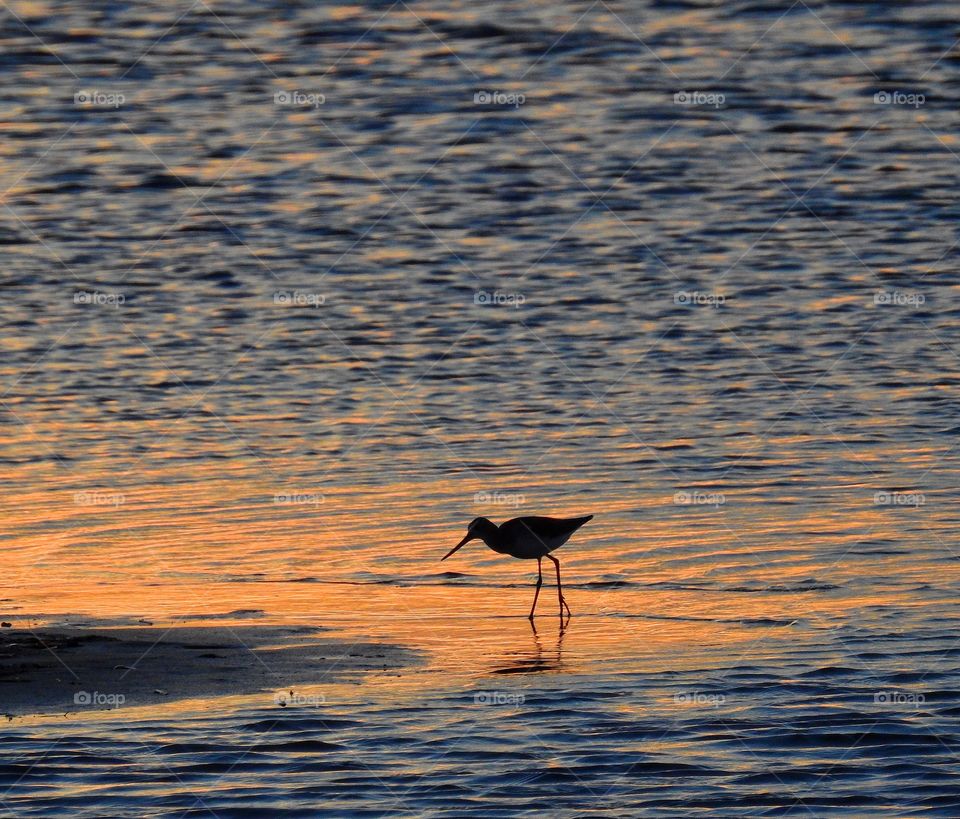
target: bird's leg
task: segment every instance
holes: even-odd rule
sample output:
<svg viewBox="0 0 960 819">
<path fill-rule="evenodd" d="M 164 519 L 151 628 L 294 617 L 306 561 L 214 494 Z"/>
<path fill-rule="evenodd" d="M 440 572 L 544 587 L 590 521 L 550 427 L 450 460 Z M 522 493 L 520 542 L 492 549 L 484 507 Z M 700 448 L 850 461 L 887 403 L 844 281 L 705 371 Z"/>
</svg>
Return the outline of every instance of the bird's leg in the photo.
<svg viewBox="0 0 960 819">
<path fill-rule="evenodd" d="M 530 611 L 529 618 L 532 621 L 534 617 L 535 608 L 542 584 L 542 567 L 541 558 L 537 558 L 538 562 L 538 577 L 533 604 Z"/>
<path fill-rule="evenodd" d="M 560 563 L 558 559 L 548 554 L 547 556 L 555 563 L 556 569 L 557 579 L 558 595 L 560 607 L 560 615 L 562 621 L 564 608 L 566 608 L 568 616 L 571 614 L 569 607 L 566 602 L 562 592 L 562 587 L 560 573 Z"/>
</svg>

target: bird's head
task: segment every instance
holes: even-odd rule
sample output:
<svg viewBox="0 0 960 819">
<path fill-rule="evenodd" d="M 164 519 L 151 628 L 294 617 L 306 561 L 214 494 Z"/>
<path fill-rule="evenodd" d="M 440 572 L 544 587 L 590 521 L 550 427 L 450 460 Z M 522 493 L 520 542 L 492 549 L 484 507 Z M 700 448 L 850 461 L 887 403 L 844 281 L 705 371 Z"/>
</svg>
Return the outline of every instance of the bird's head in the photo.
<svg viewBox="0 0 960 819">
<path fill-rule="evenodd" d="M 485 517 L 477 517 L 469 524 L 466 536 L 440 560 L 445 560 L 461 548 L 467 543 L 475 539 L 483 540 L 486 542 L 498 534 L 498 527 Z"/>
</svg>

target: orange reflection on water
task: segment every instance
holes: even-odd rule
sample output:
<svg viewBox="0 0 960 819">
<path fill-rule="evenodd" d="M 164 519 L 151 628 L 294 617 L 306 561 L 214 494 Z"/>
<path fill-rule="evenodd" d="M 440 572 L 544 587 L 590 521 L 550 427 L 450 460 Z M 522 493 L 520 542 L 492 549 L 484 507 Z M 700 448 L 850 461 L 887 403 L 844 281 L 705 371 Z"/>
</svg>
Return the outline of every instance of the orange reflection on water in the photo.
<svg viewBox="0 0 960 819">
<path fill-rule="evenodd" d="M 339 478 L 350 457 L 324 464 L 338 480 L 317 479 L 317 465 L 283 421 L 253 412 L 239 420 L 270 432 L 286 450 L 284 476 L 273 474 L 239 442 L 227 458 L 187 460 L 182 449 L 164 441 L 165 425 L 146 421 L 116 424 L 115 433 L 150 441 L 149 457 L 101 474 L 96 481 L 44 463 L 22 464 L 4 494 L 8 590 L 2 616 L 20 626 L 62 621 L 174 624 L 191 615 L 191 624 L 231 622 L 221 617 L 242 609 L 242 624 L 301 624 L 333 628 L 346 637 L 374 638 L 420 650 L 430 679 L 522 673 L 578 673 L 605 666 L 639 669 L 706 667 L 744 652 L 762 650 L 768 638 L 789 639 L 792 629 L 826 627 L 856 607 L 905 602 L 903 590 L 857 591 L 863 575 L 922 582 L 931 570 L 923 557 L 899 550 L 863 551 L 863 542 L 899 542 L 905 527 L 921 525 L 915 511 L 877 507 L 866 483 L 821 488 L 821 495 L 845 493 L 843 503 L 811 503 L 809 486 L 778 486 L 773 506 L 763 490 L 728 488 L 722 505 L 677 505 L 672 489 L 611 491 L 600 504 L 583 500 L 589 487 L 578 474 L 524 476 L 522 500 L 494 505 L 477 501 L 477 478 L 467 474 L 360 485 Z M 483 513 L 498 521 L 532 511 L 598 515 L 558 552 L 573 618 L 561 641 L 552 567 L 547 567 L 534 633 L 527 621 L 537 565 L 496 554 L 475 542 L 441 565 L 438 559 L 461 538 L 468 519 Z M 683 451 L 692 441 L 680 436 L 646 443 L 629 440 L 621 448 L 628 457 L 648 457 L 650 452 Z M 66 438 L 63 427 L 37 410 L 28 416 L 34 440 L 42 442 Z M 728 457 L 757 465 L 770 457 L 746 437 L 727 440 Z M 345 420 L 379 443 L 376 415 L 360 407 Z M 899 454 L 923 465 L 935 455 L 932 448 Z M 381 684 L 403 689 L 414 678 L 402 672 Z M 807 438 L 783 436 L 774 445 L 804 447 Z M 202 425 L 188 418 L 183 429 L 202 434 Z M 868 455 L 875 460 L 890 456 L 877 446 Z M 112 447 L 91 437 L 91 447 Z"/>
</svg>

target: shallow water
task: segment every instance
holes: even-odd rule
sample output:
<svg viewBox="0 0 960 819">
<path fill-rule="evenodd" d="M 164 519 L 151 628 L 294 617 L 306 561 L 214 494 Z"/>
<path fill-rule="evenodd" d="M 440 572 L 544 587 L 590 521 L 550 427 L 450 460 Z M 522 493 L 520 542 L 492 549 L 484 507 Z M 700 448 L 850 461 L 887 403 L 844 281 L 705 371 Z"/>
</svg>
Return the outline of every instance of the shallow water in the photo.
<svg viewBox="0 0 960 819">
<path fill-rule="evenodd" d="M 0 794 L 5 812 L 22 816 L 501 815 L 550 810 L 566 815 L 958 815 L 956 537 L 958 333 L 956 71 L 960 28 L 950 3 L 880 4 L 519 3 L 322 5 L 14 2 L 3 20 L 0 164 L 3 261 L 0 463 L 6 574 L 1 615 L 17 624 L 219 622 L 320 625 L 417 649 L 422 663 L 319 690 L 325 703 L 279 710 L 272 693 L 7 724 Z M 439 565 L 472 516 L 597 515 L 560 553 L 574 617 L 560 639 L 552 583 L 544 586 L 536 634 L 524 617 L 532 595 L 532 568 L 472 545 Z M 481 90 L 524 96 L 521 106 L 474 103 Z M 274 101 L 299 90 L 305 104 Z"/>
</svg>

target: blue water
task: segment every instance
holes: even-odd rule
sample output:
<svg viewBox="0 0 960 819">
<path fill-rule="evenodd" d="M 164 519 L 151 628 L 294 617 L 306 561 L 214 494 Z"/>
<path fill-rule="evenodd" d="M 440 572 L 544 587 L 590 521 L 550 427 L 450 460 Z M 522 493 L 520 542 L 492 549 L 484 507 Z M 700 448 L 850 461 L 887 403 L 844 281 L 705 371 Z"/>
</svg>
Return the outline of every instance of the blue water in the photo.
<svg viewBox="0 0 960 819">
<path fill-rule="evenodd" d="M 328 687 L 325 704 L 280 708 L 266 697 L 195 704 L 176 713 L 111 715 L 78 723 L 61 718 L 31 726 L 14 723 L 5 730 L 4 804 L 9 815 L 64 816 L 431 815 L 509 816 L 527 813 L 622 815 L 952 815 L 959 795 L 956 779 L 956 679 L 939 628 L 905 636 L 894 621 L 877 630 L 796 626 L 787 640 L 762 633 L 783 624 L 755 624 L 751 650 L 735 658 L 704 650 L 698 665 L 649 654 L 642 664 L 606 661 L 601 672 L 584 673 L 575 633 L 609 628 L 587 616 L 561 637 L 542 623 L 538 645 L 474 670 L 474 682 L 437 687 L 421 669 L 403 673 L 419 681 L 419 692 L 392 690 L 378 675 L 352 687 Z M 453 616 L 435 625 L 458 640 L 470 629 Z M 624 645 L 624 654 L 644 652 L 639 645 Z"/>
<path fill-rule="evenodd" d="M 163 616 L 192 594 L 191 613 L 259 609 L 293 620 L 314 609 L 319 623 L 417 648 L 424 662 L 330 692 L 323 709 L 278 710 L 272 701 L 214 700 L 191 709 L 6 725 L 0 806 L 10 816 L 676 815 L 959 816 L 956 512 L 960 312 L 957 307 L 957 16 L 951 3 L 740 3 L 247 3 L 9 3 L 3 19 L 0 96 L 3 266 L 0 463 L 9 569 L 4 618 L 57 619 L 84 606 L 72 586 L 98 590 L 83 615 Z M 523 513 L 596 514 L 580 551 L 563 547 L 575 616 L 560 645 L 555 622 L 532 635 L 524 621 L 531 570 L 464 550 L 446 576 L 435 562 L 475 514 L 501 519 Z M 309 579 L 369 584 L 353 601 Z"/>
</svg>

